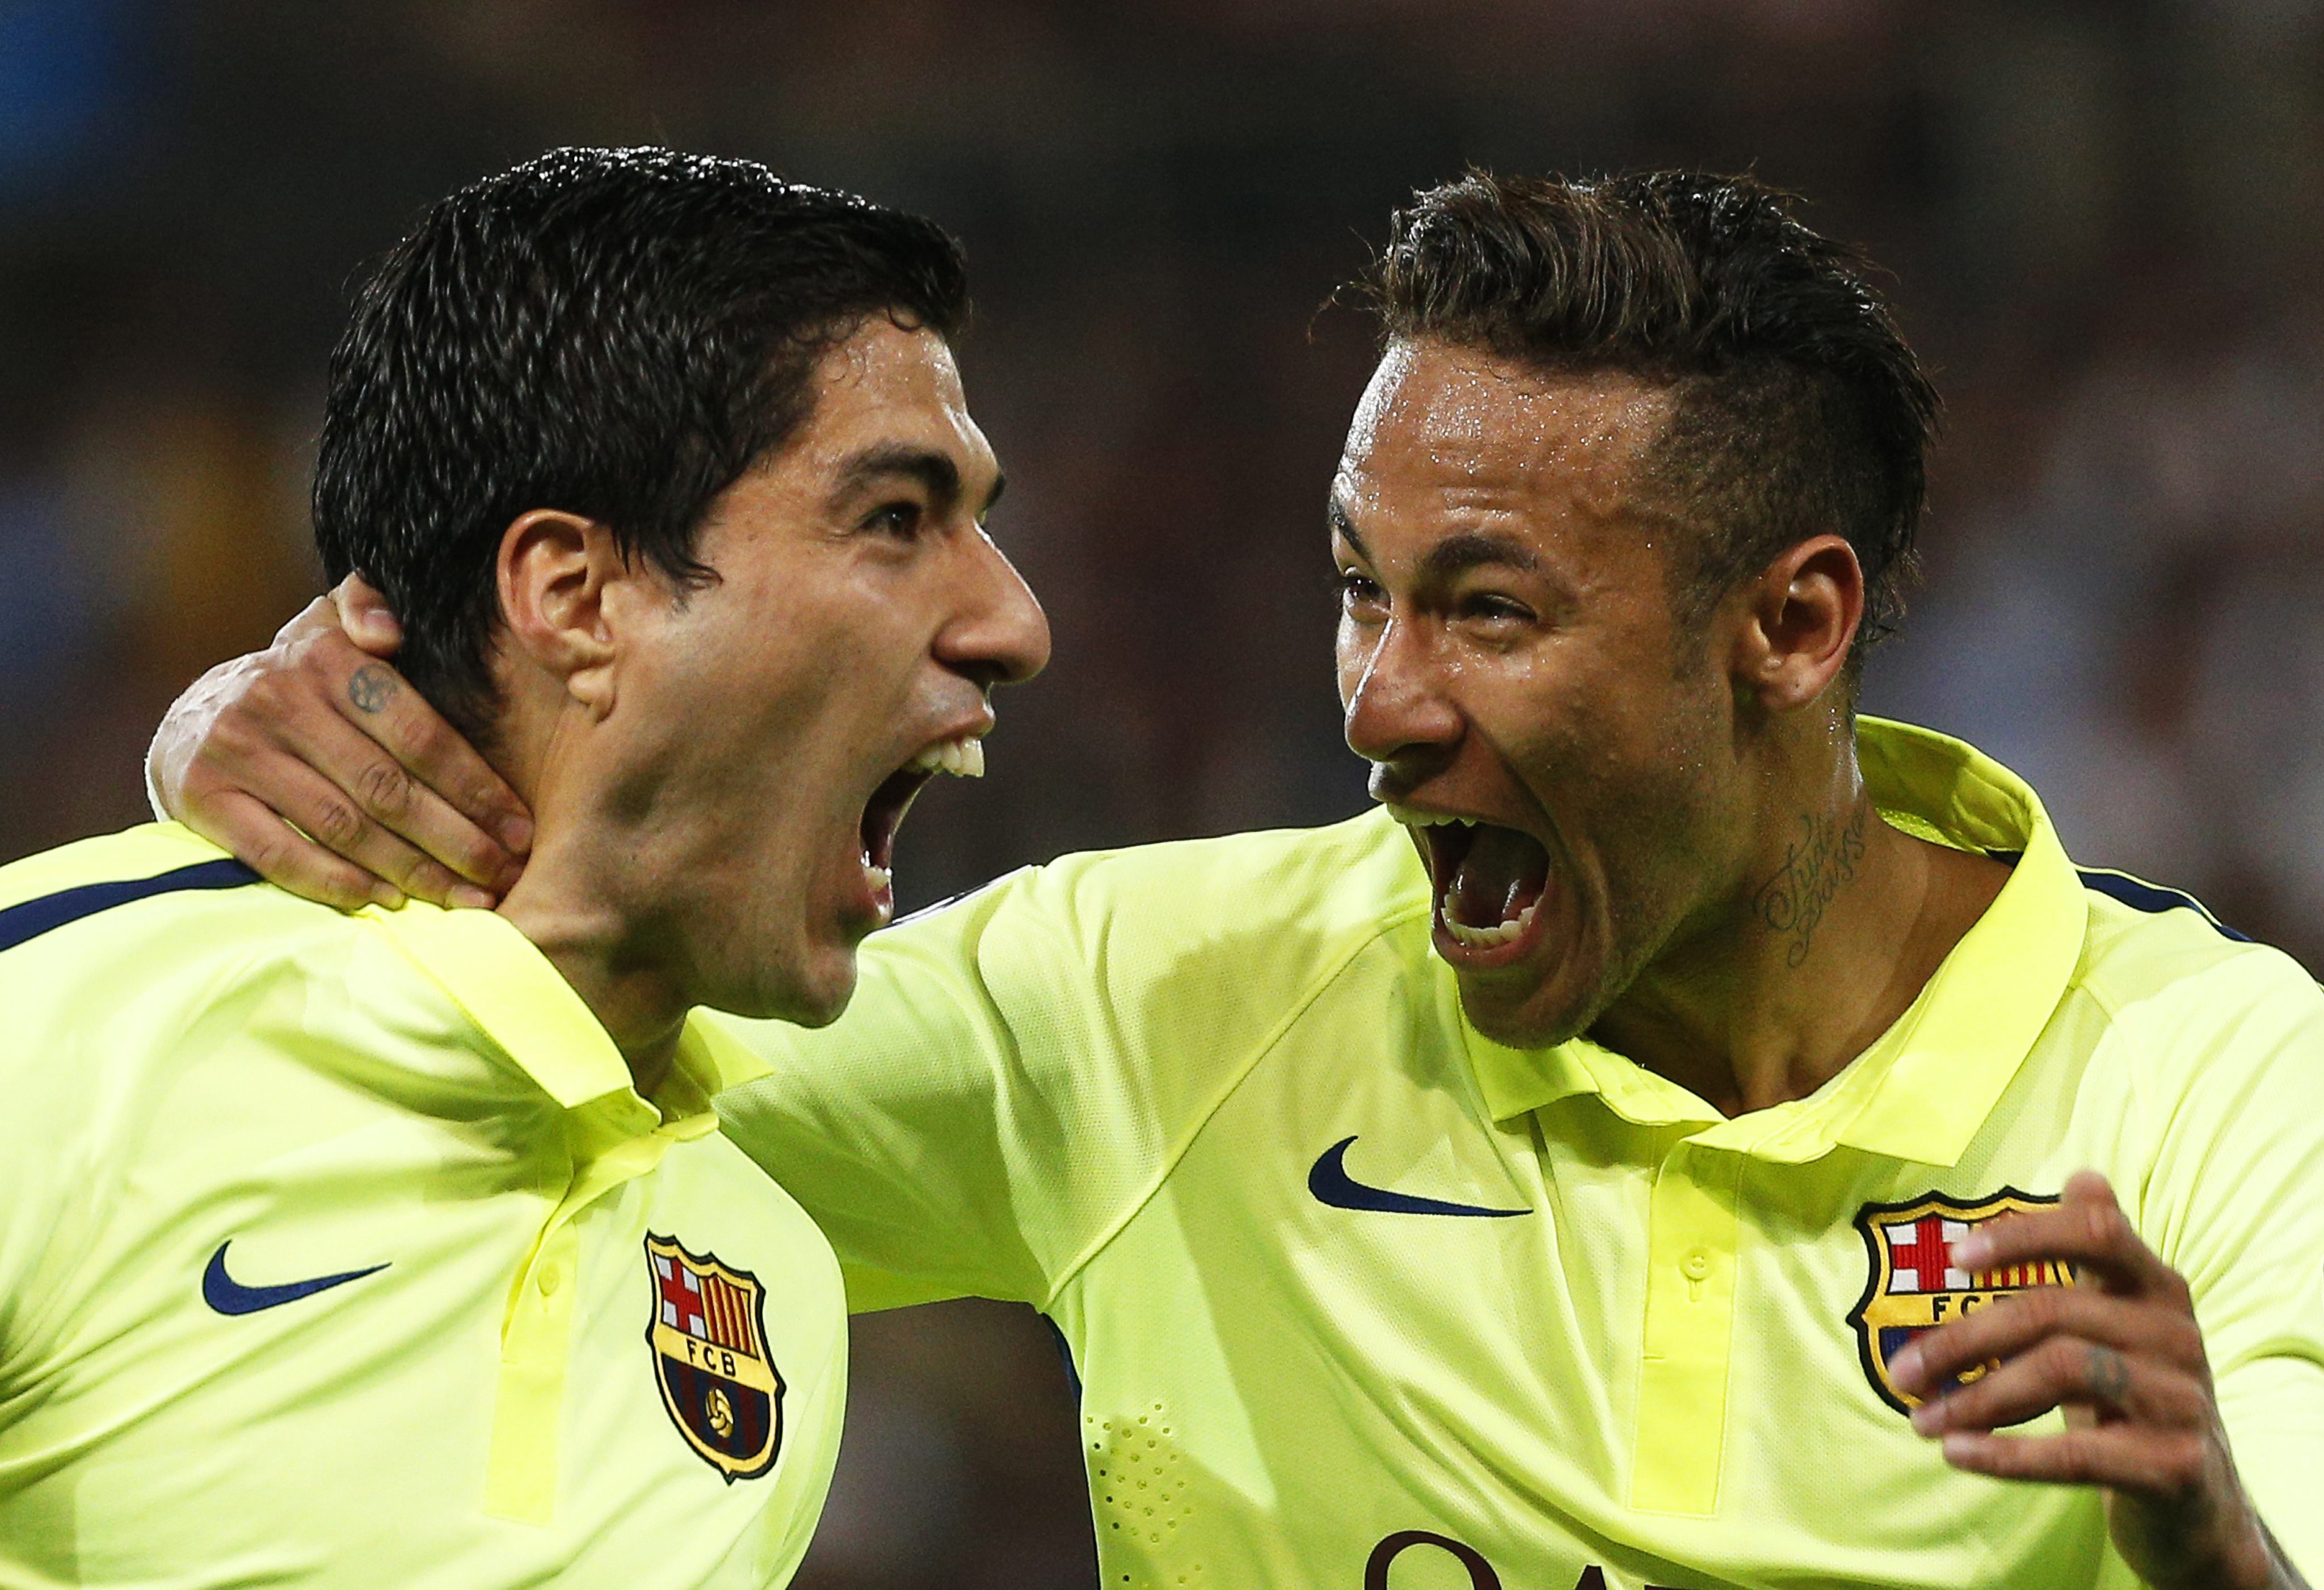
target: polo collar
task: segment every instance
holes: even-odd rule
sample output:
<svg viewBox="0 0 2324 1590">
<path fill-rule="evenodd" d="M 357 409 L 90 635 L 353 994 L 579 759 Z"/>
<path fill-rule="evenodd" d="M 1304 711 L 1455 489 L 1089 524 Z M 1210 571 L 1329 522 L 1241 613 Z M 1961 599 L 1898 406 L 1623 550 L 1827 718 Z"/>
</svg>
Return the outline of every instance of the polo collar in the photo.
<svg viewBox="0 0 2324 1590">
<path fill-rule="evenodd" d="M 1858 721 L 1858 753 L 1868 789 L 1884 818 L 1908 832 L 1960 849 L 2017 856 L 2009 880 L 1903 1015 L 1867 1050 L 1812 1096 L 1728 1119 L 1691 1091 L 1585 1038 L 1536 1052 L 1497 1044 L 1459 1018 L 1473 1070 L 1493 1118 L 1502 1121 L 1577 1094 L 1596 1094 L 1618 1117 L 1643 1126 L 1695 1126 L 1690 1142 L 1782 1163 L 1805 1163 L 1840 1146 L 1936 1166 L 1955 1164 L 2016 1072 L 2063 996 L 2080 959 L 2088 922 L 2085 890 L 2033 790 L 2012 773 L 1964 743 L 1929 731 L 1868 717 Z"/>
<path fill-rule="evenodd" d="M 417 900 L 392 910 L 372 905 L 360 913 L 420 965 L 529 1078 L 566 1110 L 590 1110 L 621 1135 L 639 1135 L 667 1125 L 679 1136 L 698 1136 L 716 1128 L 711 1098 L 718 1090 L 765 1076 L 770 1068 L 747 1049 L 692 1014 L 680 1035 L 669 1076 L 650 1103 L 635 1092 L 627 1062 L 598 1020 L 551 962 L 507 919 L 484 909 L 445 910 Z"/>
</svg>

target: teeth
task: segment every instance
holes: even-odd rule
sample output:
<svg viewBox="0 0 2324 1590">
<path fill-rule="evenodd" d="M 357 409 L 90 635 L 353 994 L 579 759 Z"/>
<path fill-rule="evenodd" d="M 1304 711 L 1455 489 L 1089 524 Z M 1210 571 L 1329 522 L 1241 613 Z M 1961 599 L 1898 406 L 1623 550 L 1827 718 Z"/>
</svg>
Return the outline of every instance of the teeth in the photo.
<svg viewBox="0 0 2324 1590">
<path fill-rule="evenodd" d="M 1474 826 L 1474 821 L 1444 813 L 1425 812 L 1386 803 L 1386 808 L 1394 822 L 1408 827 L 1427 827 L 1451 825 Z"/>
<path fill-rule="evenodd" d="M 908 770 L 924 773 L 941 772 L 954 777 L 981 778 L 985 771 L 984 755 L 980 739 L 973 736 L 964 736 L 936 743 L 919 752 L 906 764 Z"/>
<path fill-rule="evenodd" d="M 888 869 L 867 864 L 864 869 L 867 878 L 875 893 L 889 888 L 891 883 L 891 871 Z"/>
<path fill-rule="evenodd" d="M 1440 916 L 1448 933 L 1455 942 L 1468 947 L 1489 948 L 1512 942 L 1524 934 L 1534 921 L 1539 904 L 1537 900 L 1525 907 L 1516 918 L 1491 927 L 1479 928 L 1466 925 L 1455 920 L 1452 893 L 1448 887 L 1441 903 Z"/>
</svg>

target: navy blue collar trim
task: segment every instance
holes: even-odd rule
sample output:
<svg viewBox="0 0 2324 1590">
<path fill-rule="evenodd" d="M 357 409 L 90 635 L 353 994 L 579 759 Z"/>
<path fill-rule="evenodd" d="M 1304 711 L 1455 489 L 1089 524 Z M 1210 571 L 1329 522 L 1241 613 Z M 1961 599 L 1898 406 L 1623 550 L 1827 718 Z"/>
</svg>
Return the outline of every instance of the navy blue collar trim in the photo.
<svg viewBox="0 0 2324 1590">
<path fill-rule="evenodd" d="M 2254 942 L 2248 936 L 2219 922 L 2199 900 L 2184 892 L 2155 885 L 2112 869 L 2077 869 L 2078 876 L 2085 887 L 2144 913 L 2155 914 L 2176 908 L 2192 909 L 2223 936 L 2239 942 Z M 2022 851 L 1989 850 L 1987 855 L 2013 867 L 2022 857 Z"/>
<path fill-rule="evenodd" d="M 166 893 L 238 887 L 262 881 L 259 874 L 237 859 L 223 859 L 180 868 L 146 878 L 97 883 L 78 887 L 0 910 L 0 952 L 11 950 L 56 929 L 115 907 Z"/>
</svg>

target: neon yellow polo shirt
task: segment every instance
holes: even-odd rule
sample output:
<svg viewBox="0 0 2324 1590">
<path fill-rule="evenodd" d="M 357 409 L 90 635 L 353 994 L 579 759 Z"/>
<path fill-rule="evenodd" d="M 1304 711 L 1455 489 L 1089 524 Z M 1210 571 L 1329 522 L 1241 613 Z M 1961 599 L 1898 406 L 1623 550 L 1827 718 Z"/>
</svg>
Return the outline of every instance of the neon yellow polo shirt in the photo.
<svg viewBox="0 0 2324 1590">
<path fill-rule="evenodd" d="M 844 1398 L 844 1300 L 835 1260 L 806 1216 L 718 1134 L 708 1095 L 763 1069 L 718 1033 L 693 1024 L 657 1097 L 640 1098 L 619 1052 L 552 966 L 500 916 L 420 906 L 347 917 L 281 894 L 182 830 L 161 825 L 73 845 L 0 869 L 0 1585 L 184 1587 L 233 1585 L 758 1586 L 785 1584 L 803 1553 L 833 1468 Z"/>
<path fill-rule="evenodd" d="M 1911 1430 L 1884 1365 L 1914 1332 L 2041 1276 L 1963 1273 L 1949 1246 L 1980 1219 L 2058 1190 L 2082 1166 L 2107 1174 L 2147 1240 L 2193 1284 L 2234 1450 L 2264 1516 L 2311 1578 L 2324 1572 L 2324 997 L 2287 957 L 2228 937 L 2189 900 L 2111 874 L 2076 874 L 2029 789 L 1969 748 L 1910 728 L 1865 723 L 1863 768 L 1891 822 L 1958 847 L 2021 856 L 1999 897 L 1890 1032 L 1812 1098 L 1727 1120 L 1692 1094 L 1587 1041 L 1523 1052 L 1485 1041 L 1462 1020 L 1451 972 L 1430 950 L 1428 886 L 1407 838 L 1379 813 L 1317 832 L 1262 833 L 1061 860 L 873 938 L 851 1014 L 823 1033 L 746 1029 L 776 1074 L 720 1100 L 730 1136 L 783 1177 L 837 1245 L 860 1308 L 964 1292 L 1032 1301 L 1058 1325 L 1077 1365 L 1104 1585 L 1159 1590 L 1566 1590 L 1574 1586 L 2111 1586 L 2133 1582 L 2108 1544 L 2097 1493 L 1965 1475 Z"/>
</svg>

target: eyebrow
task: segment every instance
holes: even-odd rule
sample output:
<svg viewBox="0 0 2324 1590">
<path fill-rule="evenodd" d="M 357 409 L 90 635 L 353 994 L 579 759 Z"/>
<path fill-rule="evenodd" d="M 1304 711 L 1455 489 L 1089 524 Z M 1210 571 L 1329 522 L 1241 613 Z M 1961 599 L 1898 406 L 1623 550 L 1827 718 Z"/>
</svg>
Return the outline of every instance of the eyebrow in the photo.
<svg viewBox="0 0 2324 1590">
<path fill-rule="evenodd" d="M 1489 532 L 1466 531 L 1447 538 L 1434 545 L 1422 561 L 1423 569 L 1438 575 L 1447 575 L 1482 566 L 1503 566 L 1529 572 L 1538 568 L 1538 559 L 1532 550 L 1514 538 Z"/>
<path fill-rule="evenodd" d="M 1501 566 L 1529 572 L 1538 570 L 1540 561 L 1532 549 L 1513 537 L 1486 531 L 1465 531 L 1448 537 L 1433 547 L 1420 562 L 1423 572 L 1444 577 L 1481 566 Z M 1359 556 L 1370 561 L 1372 556 L 1342 504 L 1335 499 L 1328 502 L 1326 518 L 1330 529 L 1348 542 Z"/>
<path fill-rule="evenodd" d="M 959 500 L 963 482 L 957 464 L 944 452 L 908 444 L 878 444 L 855 455 L 841 467 L 837 495 L 844 496 L 889 477 L 900 476 L 918 482 L 927 491 L 941 513 Z M 979 511 L 980 519 L 999 501 L 1006 484 L 1006 477 L 997 473 Z"/>
</svg>

